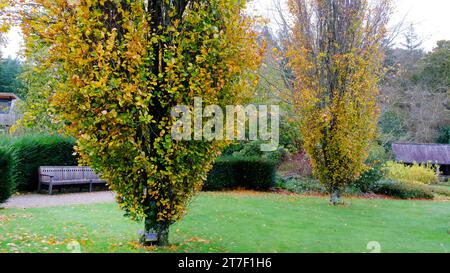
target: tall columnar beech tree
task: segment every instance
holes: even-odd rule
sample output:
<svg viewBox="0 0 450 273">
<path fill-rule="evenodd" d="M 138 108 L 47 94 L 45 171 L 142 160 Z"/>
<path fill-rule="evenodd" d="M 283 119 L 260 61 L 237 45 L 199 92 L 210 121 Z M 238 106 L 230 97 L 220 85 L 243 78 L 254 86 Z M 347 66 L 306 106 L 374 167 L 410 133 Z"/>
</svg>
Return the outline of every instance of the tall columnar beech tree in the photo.
<svg viewBox="0 0 450 273">
<path fill-rule="evenodd" d="M 257 81 L 253 73 L 258 67 L 261 53 L 257 47 L 256 36 L 251 27 L 251 20 L 243 12 L 247 0 L 137 0 L 35 0 L 36 5 L 24 12 L 23 30 L 29 45 L 35 46 L 38 39 L 49 51 L 45 67 L 52 70 L 57 81 L 56 91 L 50 98 L 57 120 L 64 123 L 64 132 L 79 139 L 76 149 L 81 156 L 82 163 L 90 165 L 109 181 L 110 188 L 117 193 L 117 200 L 128 216 L 136 220 L 145 220 L 146 233 L 156 233 L 158 245 L 167 245 L 169 226 L 185 214 L 187 204 L 194 193 L 200 189 L 213 161 L 220 153 L 221 143 L 196 141 L 186 142 L 175 142 L 171 136 L 171 128 L 174 121 L 171 117 L 172 106 L 181 105 L 193 105 L 193 97 L 202 97 L 204 104 L 224 105 L 237 102 L 246 96 Z M 29 52 L 37 50 L 29 46 Z"/>
<path fill-rule="evenodd" d="M 358 177 L 365 168 L 364 162 L 368 154 L 368 146 L 374 135 L 378 115 L 376 98 L 378 93 L 377 85 L 382 61 L 381 44 L 385 34 L 385 28 L 390 12 L 390 1 L 346 0 L 289 0 L 289 6 L 293 21 L 288 57 L 296 78 L 295 91 L 295 100 L 301 119 L 301 127 L 305 143 L 305 148 L 311 159 L 315 174 L 331 193 L 331 201 L 334 205 L 339 201 L 340 191 L 349 182 Z"/>
</svg>

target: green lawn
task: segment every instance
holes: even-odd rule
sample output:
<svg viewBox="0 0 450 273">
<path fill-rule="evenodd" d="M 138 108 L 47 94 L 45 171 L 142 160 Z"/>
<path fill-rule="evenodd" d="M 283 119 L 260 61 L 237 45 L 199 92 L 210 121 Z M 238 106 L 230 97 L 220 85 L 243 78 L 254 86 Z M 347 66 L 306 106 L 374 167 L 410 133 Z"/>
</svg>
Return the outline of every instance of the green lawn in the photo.
<svg viewBox="0 0 450 273">
<path fill-rule="evenodd" d="M 141 249 L 136 242 L 137 232 L 142 226 L 123 217 L 116 204 L 106 204 L 28 209 L 8 209 L 0 210 L 0 252 L 70 252 L 67 246 L 73 239 L 81 243 L 81 252 L 142 252 L 147 251 L 186 252 L 367 252 L 366 246 L 371 240 L 381 243 L 381 252 L 450 252 L 450 202 L 375 200 L 352 199 L 348 200 L 348 206 L 340 207 L 329 206 L 326 199 L 272 194 L 234 193 L 203 193 L 192 202 L 190 212 L 183 220 L 172 227 L 170 240 L 173 246 L 165 249 Z"/>
</svg>

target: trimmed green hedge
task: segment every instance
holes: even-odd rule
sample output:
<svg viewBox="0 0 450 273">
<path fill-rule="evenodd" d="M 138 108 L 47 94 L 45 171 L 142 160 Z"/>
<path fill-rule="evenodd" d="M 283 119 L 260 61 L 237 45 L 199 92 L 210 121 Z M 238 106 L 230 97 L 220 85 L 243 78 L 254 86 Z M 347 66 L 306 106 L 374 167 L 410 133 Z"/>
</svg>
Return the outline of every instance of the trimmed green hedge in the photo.
<svg viewBox="0 0 450 273">
<path fill-rule="evenodd" d="M 274 161 L 279 165 L 287 155 L 288 151 L 280 146 L 277 150 L 270 152 L 265 152 L 261 151 L 261 145 L 265 143 L 262 141 L 249 141 L 251 142 L 244 141 L 240 141 L 242 142 L 235 143 L 228 146 L 223 152 L 223 157 L 249 158 L 254 157 L 263 158 Z"/>
<path fill-rule="evenodd" d="M 277 162 L 264 158 L 252 157 L 229 156 L 220 158 L 216 161 L 212 170 L 209 174 L 207 180 L 204 185 L 203 190 L 208 191 L 217 191 L 231 189 L 241 188 L 255 190 L 267 190 L 271 188 L 275 185 L 275 178 Z"/>
<path fill-rule="evenodd" d="M 9 171 L 11 158 L 9 149 L 6 147 L 0 146 L 0 203 L 2 203 L 6 201 L 13 194 L 15 189 L 13 181 L 10 178 Z"/>
<path fill-rule="evenodd" d="M 11 162 L 10 167 L 11 179 L 18 191 L 36 191 L 38 184 L 38 168 L 41 166 L 76 166 L 77 162 L 76 158 L 73 154 L 74 152 L 73 148 L 75 144 L 75 139 L 60 136 L 38 135 L 32 135 L 30 136 L 24 136 L 14 140 L 10 147 L 11 153 Z"/>
</svg>

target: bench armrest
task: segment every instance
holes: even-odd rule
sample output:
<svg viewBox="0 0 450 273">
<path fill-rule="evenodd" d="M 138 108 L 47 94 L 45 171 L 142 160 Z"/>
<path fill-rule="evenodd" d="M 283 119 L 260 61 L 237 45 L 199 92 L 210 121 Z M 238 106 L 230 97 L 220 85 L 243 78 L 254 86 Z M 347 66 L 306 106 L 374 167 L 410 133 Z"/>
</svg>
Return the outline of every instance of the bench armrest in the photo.
<svg viewBox="0 0 450 273">
<path fill-rule="evenodd" d="M 51 177 L 49 178 L 53 178 L 55 177 L 50 175 L 44 174 L 39 174 L 40 176 Z"/>
</svg>

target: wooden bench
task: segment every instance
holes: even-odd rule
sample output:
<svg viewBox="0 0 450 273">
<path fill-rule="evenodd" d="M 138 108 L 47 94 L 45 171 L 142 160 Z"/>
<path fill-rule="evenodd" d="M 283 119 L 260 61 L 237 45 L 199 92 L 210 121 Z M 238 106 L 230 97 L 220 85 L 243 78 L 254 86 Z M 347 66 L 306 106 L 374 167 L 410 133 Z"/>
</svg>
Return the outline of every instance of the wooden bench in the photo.
<svg viewBox="0 0 450 273">
<path fill-rule="evenodd" d="M 53 190 L 53 186 L 68 185 L 89 185 L 89 192 L 92 192 L 92 184 L 105 184 L 106 182 L 98 177 L 92 169 L 88 167 L 74 167 L 70 166 L 58 167 L 53 167 L 43 166 L 39 168 L 39 179 L 38 192 L 40 192 L 43 184 L 44 185 L 48 186 L 48 191 L 51 196 Z"/>
</svg>

